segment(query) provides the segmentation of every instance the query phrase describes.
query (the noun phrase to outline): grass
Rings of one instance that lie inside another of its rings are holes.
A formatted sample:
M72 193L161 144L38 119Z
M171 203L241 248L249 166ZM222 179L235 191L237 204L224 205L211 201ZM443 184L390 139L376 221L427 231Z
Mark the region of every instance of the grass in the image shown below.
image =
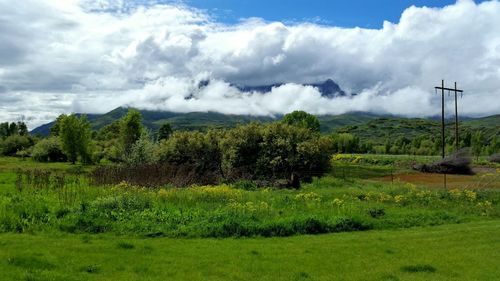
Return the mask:
M108 187L91 187L83 180L69 182L63 187L52 185L44 187L24 186L21 192L12 187L0 195L0 232L48 232L59 231L71 233L108 233L151 236L186 237L220 237L283 236L377 229L389 229L474 221L500 218L500 191L491 189L473 190L430 190L410 184L398 183L369 183L358 180L347 181L331 177L324 177L304 186L299 190L286 190L268 189L248 191L226 185L179 188L148 189L129 185L125 183Z
M22 160L0 157L0 280L7 280L500 280L500 237L500 190L494 188L468 189L430 189L425 186L396 181L392 183L378 181L400 157L358 159L354 155L335 164L360 165L356 173L340 178L330 175L306 184L299 190L257 189L248 190L245 184L180 188L147 189L124 183L113 186L91 186L85 178L77 179L73 166L63 163L46 164L30 163L24 166ZM54 177L38 186L26 183L19 188L19 178L15 171L20 166L24 168L49 169ZM500 174L498 170L492 174L479 175L477 179L497 179ZM57 180L57 175L68 173L62 186Z
M211 239L182 239L160 238L152 239L104 235L39 234L35 235L17 234L0 234L0 271L4 280L500 280L500 237L500 220L400 230L359 232L283 238ZM135 245L132 249L117 247L117 241Z
M495 189L467 190L431 190L411 184L371 182L353 179L344 180L329 176L318 179L298 190L259 189L251 190L238 189L229 185L177 188L147 189L124 183L113 186L92 187L84 179L76 180L74 175L63 179L68 181L62 187L57 180L57 174L47 181L45 175L41 186L26 183L18 184L18 175L0 172L0 181L5 188L0 194L0 232L47 232L60 231L70 233L108 233L149 236L186 237L221 237L284 236L378 229L388 229L476 221L500 218L500 191Z

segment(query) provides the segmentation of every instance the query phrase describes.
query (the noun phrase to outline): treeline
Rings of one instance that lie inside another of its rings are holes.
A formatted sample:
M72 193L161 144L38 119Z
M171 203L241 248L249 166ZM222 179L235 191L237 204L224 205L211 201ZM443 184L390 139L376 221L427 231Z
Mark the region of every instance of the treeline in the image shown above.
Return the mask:
M273 182L281 181L281 185L298 187L300 181L309 180L314 176L319 176L329 170L332 143L330 137L321 135L319 131L320 124L315 116L299 111L288 114L281 121L265 124L254 123L230 129L213 129L203 132L173 131L169 124L163 124L157 132L150 132L143 126L141 114L136 110L131 109L126 116L99 130L92 132L89 122L85 116L69 115L61 115L53 126L49 137L39 140L31 148L17 147L28 152L35 160L43 162L64 161L88 163L104 163L109 162L120 163L130 167L140 167L146 165L164 165L187 171L196 177L209 178L213 181L231 181L248 180L254 182L262 181Z
M380 154L403 155L440 155L442 150L441 137L428 136L424 135L418 136L411 139L401 136L394 139L386 138L384 145L378 144L378 145L371 141L362 141L356 135L349 133L335 133L331 135L333 148L334 152L341 153L367 153ZM460 142L459 148L471 148L471 152L476 156L487 155L491 155L500 151L500 143L497 136L493 135L490 140L486 139L482 131L473 131L475 132L466 131L463 138ZM445 140L445 150L448 155L456 149L454 137L447 137Z
M10 156L31 157L37 161L46 162L69 161L75 163L79 161L83 163L126 163L130 165L137 163L180 162L167 155L175 155L172 147L185 150L183 158L188 162L197 157L187 155L196 155L192 147L198 147L201 156L210 155L209 148L217 146L223 156L219 167L227 167L228 155L234 150L228 138L235 138L234 143L253 140L253 145L264 151L268 146L271 150L277 149L270 140L272 134L277 134L282 142L294 142L303 141L310 137L280 126L288 125L297 128L304 128L313 133L316 139L320 138L319 132L320 124L316 117L305 112L299 111L285 115L281 121L264 125L260 124L253 124L230 129L209 130L205 133L197 132L174 132L168 123L163 124L156 132L149 131L142 125L142 116L138 111L131 109L126 116L96 131L92 131L90 124L84 115L62 115L58 117L47 138L38 138L29 135L26 123L0 123L0 154ZM321 140L328 143L329 149L328 153L365 153L421 155L439 155L441 151L441 136L421 135L411 137L399 136L394 138L386 137L385 142L370 140L361 140L355 133L341 132L322 136ZM482 131L466 131L461 134L460 148L469 147L474 155L491 155L499 152L500 144L495 134L486 139ZM249 157L257 153L255 149L246 148L252 152L243 157L250 169L264 170L264 168L248 164L259 160ZM298 152L290 150L283 150L281 157L294 162ZM449 135L446 139L446 152L450 153L455 150L454 138ZM259 165L273 167L278 160L274 159L271 165L262 159ZM207 138L216 138L210 145ZM227 174L226 168L216 168ZM243 168L238 168L239 173L244 174ZM188 149L179 144L191 145Z
M29 156L29 149L36 143L36 139L30 136L29 135L27 125L23 122L5 122L0 124L0 154L7 156Z

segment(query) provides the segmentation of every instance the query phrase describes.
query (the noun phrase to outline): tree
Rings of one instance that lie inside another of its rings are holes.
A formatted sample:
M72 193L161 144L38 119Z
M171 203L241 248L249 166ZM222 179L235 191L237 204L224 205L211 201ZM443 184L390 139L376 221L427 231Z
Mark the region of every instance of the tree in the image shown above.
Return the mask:
M132 146L130 153L125 156L125 162L130 165L135 165L150 164L154 163L158 161L157 156L158 156L155 152L155 146L151 141L147 133L143 133L142 135Z
M320 132L320 123L317 117L308 113L304 111L293 111L293 112L285 115L282 120L283 123L294 126L308 129L313 132Z
M499 143L496 135L493 135L491 141L490 140L490 145L488 147L488 154L490 155L494 154L498 152L500 148L500 143Z
M163 124L162 124L158 131L158 138L157 136L158 141L165 140L169 138L173 131L171 126L170 123L165 123Z
M26 136L28 135L28 129L25 123L24 122L20 122L14 123L16 122L7 123L9 122L3 122L5 123L0 123L0 139L15 135Z
M0 123L0 139L1 139L5 138L9 136L9 123L7 122L3 122L5 123Z
M62 148L68 159L73 165L77 160L79 155L82 162L86 162L90 161L90 155L91 133L90 124L87 119L85 115L78 117L74 114L62 118L60 121L59 135L61 142Z
M64 114L60 114L62 115L59 115L54 123L54 124L50 129L50 135L53 136L59 136L59 133L62 120L66 117L68 116Z
M121 125L120 132L122 142L122 146L124 154L127 155L132 151L132 147L141 136L143 132L142 119L141 113L134 109L129 109L127 115L123 117L121 121Z
M22 136L27 136L28 134L28 130L27 125L23 122L18 122L18 134Z
M476 131L472 136L471 142L472 152L476 157L478 160L483 148L484 140L484 136L482 132L483 131Z
M10 122L9 129L9 136L16 135L18 134L18 127L16 123L12 122L11 124Z
M340 133L338 134L332 134L331 137L330 136L333 146L333 150L334 152L343 153L352 153L359 152L360 148L360 141L358 137L352 134L348 133Z

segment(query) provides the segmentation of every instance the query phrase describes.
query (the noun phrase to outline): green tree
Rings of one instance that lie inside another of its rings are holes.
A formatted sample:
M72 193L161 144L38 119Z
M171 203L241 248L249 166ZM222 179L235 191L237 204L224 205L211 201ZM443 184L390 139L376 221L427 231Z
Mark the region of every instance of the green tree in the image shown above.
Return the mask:
M125 162L130 165L135 165L150 164L154 163L158 161L158 156L155 152L155 145L151 141L149 136L147 133L143 133L141 136L132 146L130 153L125 156Z
M170 123L165 123L163 124L162 124L158 131L158 135L157 137L158 141L165 140L169 138L173 131L171 126Z
M15 122L11 122L13 123L10 123L9 128L9 136L16 135L18 134L18 126Z
M122 118L121 123L120 134L121 136L122 146L124 154L127 155L132 151L132 147L141 136L143 132L142 118L141 113L137 110L133 109L129 109L128 114Z
M223 152L222 165L225 176L230 179L241 178L245 178L250 179L256 172L259 155L261 149L262 135L262 126L256 123L252 123L247 125L242 125L228 131L221 141L221 149Z
M60 114L55 121L53 126L50 129L50 135L53 136L59 136L59 133L62 120L66 117L68 116L64 114Z
M315 116L308 113L304 111L294 111L291 113L289 113L284 116L282 120L283 123L290 125L308 129L313 132L320 132L320 124L319 119Z
M9 123L7 122L3 122L5 123L0 123L0 139L3 139L9 136Z
M78 117L74 114L65 117L61 120L59 132L59 136L61 141L62 148L64 152L68 158L68 160L74 164L80 155L82 162L90 162L90 156L91 134L90 124L87 119L85 115Z
M27 136L28 134L28 130L27 125L23 122L18 122L18 134L22 136Z
M472 135L471 144L472 152L476 157L478 160L483 148L484 142L484 136L482 131L477 131Z
M500 148L500 143L499 143L496 135L493 135L489 145L487 149L487 153L490 155L492 155L498 152Z

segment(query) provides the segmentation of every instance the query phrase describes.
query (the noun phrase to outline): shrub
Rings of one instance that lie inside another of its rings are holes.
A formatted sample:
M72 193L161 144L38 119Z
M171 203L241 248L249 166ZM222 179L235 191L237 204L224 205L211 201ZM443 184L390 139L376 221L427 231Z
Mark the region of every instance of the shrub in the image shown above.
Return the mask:
M195 176L199 178L199 183L216 183L222 178L221 155L221 151L219 146L219 142L221 133L216 131L210 131L204 134L200 132L174 132L169 139L160 143L159 154L160 163L177 166L179 170L183 170L186 172L192 171Z
M385 215L385 211L384 208L371 208L373 209L369 209L368 212L372 218L377 218L381 217Z
M322 137L308 129L281 123L273 123L268 125L251 124L238 127L228 131L220 142L222 153L222 166L225 177L230 180L270 180L272 185L287 187L299 187L299 180L309 181L314 176L319 176L325 173L329 168L329 158L331 143L329 139Z
M434 173L459 174L463 174L467 175L474 174L470 166L471 160L468 149L462 149L447 157L439 161L429 164L416 165L412 168L421 172Z
M53 162L66 161L67 159L61 148L60 140L56 137L51 137L44 139L40 140L33 148L32 155L33 159L40 162Z
M4 140L0 142L0 152L2 155L9 156L14 156L19 151L21 151L30 147L33 145L33 141L29 138L25 136L17 135L11 135Z
M130 165L151 164L157 162L158 158L156 153L154 144L149 140L148 134L143 134L132 146L130 152L125 157L125 162Z
M497 153L492 155L487 159L491 162L498 163L500 164L500 153Z

